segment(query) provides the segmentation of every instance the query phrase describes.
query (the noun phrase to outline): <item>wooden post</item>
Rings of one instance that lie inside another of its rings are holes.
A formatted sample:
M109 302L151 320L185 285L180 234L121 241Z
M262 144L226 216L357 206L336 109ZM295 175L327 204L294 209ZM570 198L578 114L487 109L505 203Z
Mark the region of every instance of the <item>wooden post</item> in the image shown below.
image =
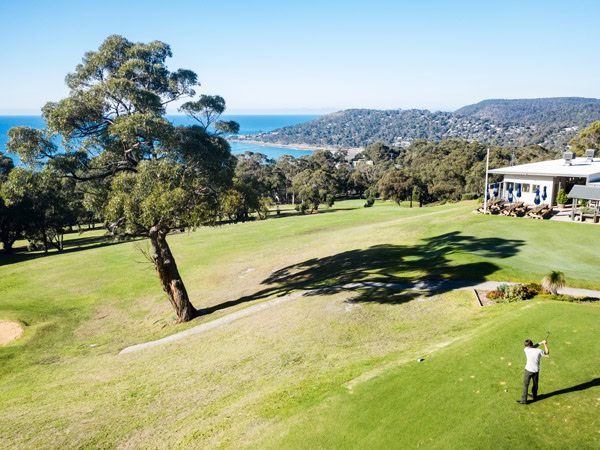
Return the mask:
M573 199L572 200L572 207L571 216L571 220L574 221L575 216L575 212L577 203L577 199L575 198Z

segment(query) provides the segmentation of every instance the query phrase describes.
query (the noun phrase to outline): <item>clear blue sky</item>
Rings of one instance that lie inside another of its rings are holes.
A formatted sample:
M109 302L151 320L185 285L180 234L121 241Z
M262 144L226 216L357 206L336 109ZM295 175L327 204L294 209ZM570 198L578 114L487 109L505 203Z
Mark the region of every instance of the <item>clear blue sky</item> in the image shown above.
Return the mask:
M347 1L160 1L52 1L0 0L0 57L0 114L37 113L44 102L65 96L64 76L78 64L84 52L95 49L109 34L120 34L133 41L161 40L170 44L174 55L169 64L170 68L185 67L196 71L202 84L201 92L225 96L231 113L290 112L322 112L354 107L381 108L420 108L450 110L488 98L521 98L563 96L600 97L600 59L598 55L600 1L458 1Z

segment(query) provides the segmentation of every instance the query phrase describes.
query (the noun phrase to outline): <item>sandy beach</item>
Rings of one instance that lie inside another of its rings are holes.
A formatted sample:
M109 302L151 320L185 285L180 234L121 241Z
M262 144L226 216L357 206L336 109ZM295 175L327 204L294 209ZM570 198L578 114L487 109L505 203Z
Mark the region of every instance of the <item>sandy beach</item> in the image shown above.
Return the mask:
M228 141L232 142L243 143L247 143L261 146L270 147L287 148L295 150L305 150L309 151L324 150L328 150L334 152L342 150L348 151L348 155L352 157L361 152L364 148L346 148L330 146L313 146L305 144L294 144L272 143L265 142L257 140L249 139L244 139L228 138Z

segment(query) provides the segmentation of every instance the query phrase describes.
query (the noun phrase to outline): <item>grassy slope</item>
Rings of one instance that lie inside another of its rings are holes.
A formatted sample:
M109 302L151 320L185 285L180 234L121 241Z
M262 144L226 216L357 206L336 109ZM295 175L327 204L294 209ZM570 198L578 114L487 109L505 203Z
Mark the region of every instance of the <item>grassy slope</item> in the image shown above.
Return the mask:
M469 297L457 292L422 298L418 293L375 291L324 295L306 298L179 343L123 358L115 353L124 346L173 333L287 291L362 279L406 280L415 277L457 277L537 281L548 269L561 268L573 286L600 287L594 267L599 232L596 227L472 215L472 204L408 210L384 203L369 209L358 208L363 202L342 202L333 211L306 217L286 217L171 236L170 241L195 306L215 310L189 325L170 326L171 312L151 269L135 248L146 243L125 243L91 248L20 261L14 257L0 259L0 315L27 323L25 337L0 350L0 418L8 431L0 438L23 445L110 445L227 444L247 443L272 430L284 417L298 417L361 373L416 356L427 345L470 334L477 327L494 319L498 312L472 310Z
M479 331L475 337L428 356L423 363L412 361L354 389L352 394L340 389L324 403L278 425L283 439L276 432L270 435L267 445L274 448L303 447L415 448L421 446L440 448L596 448L600 445L600 420L597 415L600 404L600 365L594 356L600 352L600 343L595 339L600 311L594 306L537 302L537 304L515 305L505 309L505 314ZM525 335L542 340L545 328L552 330L550 358L543 358L540 383L541 400L525 407L514 402L520 397L524 356L519 344Z

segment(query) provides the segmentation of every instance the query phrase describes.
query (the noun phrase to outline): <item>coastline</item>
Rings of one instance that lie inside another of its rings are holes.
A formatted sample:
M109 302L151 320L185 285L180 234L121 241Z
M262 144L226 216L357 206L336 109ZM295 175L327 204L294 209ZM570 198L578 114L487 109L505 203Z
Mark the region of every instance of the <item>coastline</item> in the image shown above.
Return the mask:
M348 156L353 156L363 151L363 148L346 148L330 146L317 146L305 144L292 144L274 143L270 143L252 139L248 139L228 138L227 140L231 142L242 143L247 143L260 146L280 148L286 148L294 150L304 150L309 151L324 150L328 150L332 152L343 150L348 151Z

